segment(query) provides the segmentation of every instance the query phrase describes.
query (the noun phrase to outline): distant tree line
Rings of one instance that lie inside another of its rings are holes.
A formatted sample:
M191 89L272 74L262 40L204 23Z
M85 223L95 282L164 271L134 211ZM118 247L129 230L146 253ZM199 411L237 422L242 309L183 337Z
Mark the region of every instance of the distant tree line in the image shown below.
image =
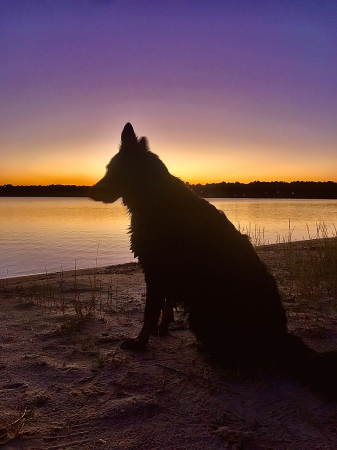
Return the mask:
M255 181L250 183L229 183L225 182L206 184L188 184L191 189L200 196L208 198L274 198L337 199L337 183L332 181L324 182L309 182L305 181L283 182L265 182ZM43 186L39 185L27 186L14 186L10 184L0 186L0 196L5 197L87 197L91 186L61 185L55 185Z
M277 181L271 182L265 182L255 181L247 184L238 182L232 183L215 183L203 185L199 184L189 186L200 196L211 198L288 198L321 199L337 199L337 183L332 181L324 182L299 181L289 182L281 182Z
M90 186L62 185L51 185L45 186L37 185L25 186L8 184L0 186L0 196L13 197L87 197L89 192Z

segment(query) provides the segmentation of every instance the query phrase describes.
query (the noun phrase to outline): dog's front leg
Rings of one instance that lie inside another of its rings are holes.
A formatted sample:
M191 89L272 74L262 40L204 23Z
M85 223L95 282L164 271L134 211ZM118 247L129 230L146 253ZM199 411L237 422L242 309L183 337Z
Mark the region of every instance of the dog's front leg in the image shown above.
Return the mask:
M148 342L150 336L154 329L158 326L158 322L161 310L163 309L165 301L165 293L160 282L156 279L150 279L146 275L146 284L147 288L146 301L143 326L138 336L134 339L130 338L123 341L121 348L129 350L139 350L145 348Z

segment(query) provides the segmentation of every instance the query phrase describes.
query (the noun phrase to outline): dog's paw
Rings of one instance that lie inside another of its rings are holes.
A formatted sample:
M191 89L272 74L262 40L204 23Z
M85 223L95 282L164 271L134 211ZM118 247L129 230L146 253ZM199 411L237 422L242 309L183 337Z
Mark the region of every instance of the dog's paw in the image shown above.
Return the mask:
M145 348L147 343L138 338L128 338L123 341L120 347L121 349L128 350L141 350Z

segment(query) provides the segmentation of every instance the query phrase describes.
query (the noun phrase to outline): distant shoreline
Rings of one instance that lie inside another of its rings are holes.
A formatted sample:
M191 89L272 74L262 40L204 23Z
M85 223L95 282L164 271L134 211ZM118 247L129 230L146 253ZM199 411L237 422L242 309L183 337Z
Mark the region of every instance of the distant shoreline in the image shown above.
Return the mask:
M326 182L298 181L292 182L263 182L256 181L249 183L226 183L226 182L206 184L187 184L195 193L204 198L250 198L293 199L337 199L337 182L328 181ZM88 197L91 186L61 185L50 185L46 186L36 185L27 186L7 184L0 186L0 197Z

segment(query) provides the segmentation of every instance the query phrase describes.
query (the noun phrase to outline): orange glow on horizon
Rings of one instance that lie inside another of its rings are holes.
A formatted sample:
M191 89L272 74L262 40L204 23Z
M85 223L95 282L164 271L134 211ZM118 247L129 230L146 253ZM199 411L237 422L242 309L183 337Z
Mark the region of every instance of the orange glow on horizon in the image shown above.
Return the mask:
M285 182L300 181L312 181L317 182L332 181L337 182L336 177L325 177L312 175L307 177L291 176L285 174L281 175L276 173L262 176L251 176L251 174L243 175L242 173L219 176L190 176L187 174L182 173L180 174L171 172L173 175L190 184L209 184L225 182L230 183L238 182L247 184L248 183L256 181L264 182L281 181ZM15 185L40 185L44 186L51 185L66 185L91 186L101 179L104 174L98 175L83 175L55 176L51 175L47 176L22 176L18 175L9 179L4 177L0 177L0 185L10 184Z
M248 151L241 147L220 148L214 145L208 147L207 153L199 146L192 147L187 145L183 147L164 145L160 142L154 142L153 151L159 155L171 174L190 184L199 184L229 182L247 183L255 181L283 181L287 182L296 181L337 181L337 174L335 170L337 163L337 154L325 159L312 153L310 157L300 154L285 157L281 150L272 152L263 151L251 146ZM118 149L118 145L114 145L106 143L93 149L89 146L79 151L43 153L41 158L38 153L28 160L27 158L17 159L14 164L10 161L3 161L0 177L0 185L8 184L17 185L49 185L53 184L72 185L93 185L105 175L105 168Z

